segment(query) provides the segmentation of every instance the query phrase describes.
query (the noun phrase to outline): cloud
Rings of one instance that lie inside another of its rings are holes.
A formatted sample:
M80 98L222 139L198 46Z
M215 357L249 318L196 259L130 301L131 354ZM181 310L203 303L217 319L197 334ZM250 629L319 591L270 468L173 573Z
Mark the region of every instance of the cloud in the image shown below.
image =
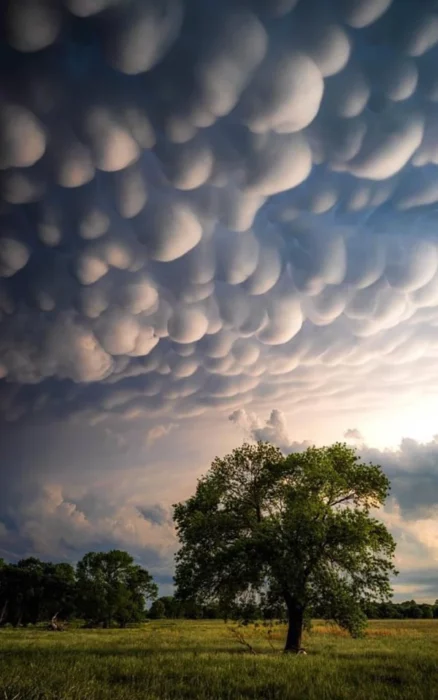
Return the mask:
M249 413L243 409L239 409L230 414L229 420L235 424L245 435L253 440L258 441L270 442L278 447L285 453L303 451L311 444L307 441L300 443L292 440L289 434L286 417L282 411L277 409L272 410L268 419L264 420L260 419L255 413Z
M128 405L114 404L115 412L155 408L181 416L214 409L229 412L231 399L238 406L291 396L297 406L355 393L358 405L382 401L389 391L409 395L414 366L417 386L438 387L433 329L436 322L438 255L434 208L437 198L434 147L437 118L433 66L437 45L434 19L420 5L405 12L399 4L385 0L355 3L290 2L211 3L190 12L184 0L118 2L70 0L62 8L55 3L14 3L5 10L4 50L10 58L13 77L5 88L1 103L0 184L2 235L0 242L0 358L3 419L22 420L38 410L50 419L58 413L58 388L65 379L73 383L63 398L65 413L111 403L111 393L127 387ZM150 386L159 386L159 401L150 402ZM283 31L269 17L282 17Z
M0 429L5 435L13 424L24 431L56 425L61 434L71 424L94 429L129 454L137 445L128 428L144 420L142 446L164 449L169 426L183 425L189 433L201 421L225 420L228 415L250 436L276 440L286 451L307 443L290 438L282 411L297 420L306 412L361 414L386 407L390 399L400 407L437 396L438 240L436 221L438 148L437 17L427 3L400 3L389 0L307 0L190 3L185 0L45 0L5 3L1 49L4 61L0 114ZM432 491L432 474L417 475L425 500ZM397 476L400 507L406 508L409 487ZM411 449L403 443L394 466L396 472ZM110 461L104 444L99 462L105 470ZM264 414L277 406L266 422L253 416L253 410ZM66 505L59 507L56 517L68 518ZM42 510L51 497L41 499Z
M152 428L147 432L146 437L146 441L149 445L161 439L169 434L174 429L178 428L177 424L170 423L166 425L164 424L157 425Z
M435 511L438 507L438 439L437 435L430 442L422 442L409 438L403 438L396 449L376 449L367 445L360 430L356 428L346 430L343 435L345 439L360 443L356 448L358 453L365 462L372 462L381 466L391 480L391 497L396 500L392 517L401 522L407 518L412 519L427 533L433 538L433 528L430 518L435 518ZM288 420L284 412L278 409L272 410L268 418L263 420L258 414L238 408L228 418L248 438L270 442L280 448L285 454L304 450L313 443L308 440L300 442L293 439Z
M171 514L160 504L155 505L150 507L139 507L138 509L141 514L145 520L149 521L158 525L168 524L172 522Z
M114 547L128 550L158 571L171 568L176 542L172 521L167 510L160 504L145 505L136 504L134 500L118 498L115 491L103 494L91 488L74 493L56 483L47 484L27 494L20 501L19 507L9 506L7 513L7 523L0 528L0 550L19 551L19 557L31 553L41 558L70 559L77 560L91 549L103 549Z
M408 438L403 438L397 450L378 450L365 446L361 448L361 452L366 460L381 464L390 478L392 486L392 491L402 511L403 518L420 518L424 520L435 517L435 512L438 507L438 482L437 477L438 455L438 443L436 438L424 443ZM434 528L427 526L427 530L432 534Z
M354 429L347 429L344 433L344 438L355 441L363 441L363 437L361 433L357 428L352 428Z

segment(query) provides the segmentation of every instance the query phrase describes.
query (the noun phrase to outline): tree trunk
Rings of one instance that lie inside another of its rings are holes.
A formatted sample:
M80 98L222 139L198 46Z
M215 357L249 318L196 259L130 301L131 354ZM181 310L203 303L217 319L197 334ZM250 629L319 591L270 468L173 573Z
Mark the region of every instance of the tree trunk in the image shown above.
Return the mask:
M290 596L286 594L285 598L288 611L288 629L286 642L284 650L285 653L299 653L301 649L304 615L304 607Z
M0 625L2 625L4 620L6 620L6 616L8 605L8 601L7 599L4 603L2 610L0 614Z

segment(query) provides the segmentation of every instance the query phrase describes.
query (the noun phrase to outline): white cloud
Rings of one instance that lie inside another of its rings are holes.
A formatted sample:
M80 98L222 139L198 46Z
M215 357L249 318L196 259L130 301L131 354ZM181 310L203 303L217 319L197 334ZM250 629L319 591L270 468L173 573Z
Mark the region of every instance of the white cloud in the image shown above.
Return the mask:
M308 442L296 442L290 436L285 415L281 410L275 409L271 411L269 418L264 421L253 413L249 413L244 409L240 409L235 411L229 416L229 420L236 424L239 429L243 432L245 436L257 441L259 440L269 442L279 447L285 453L304 450L311 444Z
M363 441L363 437L360 431L356 428L348 429L344 432L344 436L347 440L358 441Z

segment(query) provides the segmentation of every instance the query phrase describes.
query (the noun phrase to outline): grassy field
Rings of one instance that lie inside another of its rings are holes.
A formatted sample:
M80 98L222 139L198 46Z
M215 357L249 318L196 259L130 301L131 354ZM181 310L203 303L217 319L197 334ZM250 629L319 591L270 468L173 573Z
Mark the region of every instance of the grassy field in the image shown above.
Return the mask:
M268 640L265 628L248 628L244 635L258 653L251 655L233 636L232 625L214 621L154 621L141 628L124 630L73 630L57 633L28 629L0 631L0 700L141 700L241 700L245 698L307 700L346 699L350 700L423 699L438 699L438 621L381 621L370 623L365 640L353 640L329 625L314 623L313 631L304 638L308 655L286 656L281 653L285 629L275 627L272 641Z

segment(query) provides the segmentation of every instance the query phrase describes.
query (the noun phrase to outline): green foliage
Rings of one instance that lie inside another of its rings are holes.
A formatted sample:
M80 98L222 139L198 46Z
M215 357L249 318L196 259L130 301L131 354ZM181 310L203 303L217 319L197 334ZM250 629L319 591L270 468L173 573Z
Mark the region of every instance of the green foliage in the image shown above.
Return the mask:
M223 609L231 611L261 596L268 596L272 602L284 600L288 609L290 628L294 619L297 630L295 634L298 644L306 610L325 602L328 615L355 635L361 635L366 619L362 609L366 601L387 599L391 595L390 576L395 573L393 562L395 543L384 525L372 516L371 511L384 503L389 491L389 481L379 466L362 463L354 450L342 443L323 448L313 448L284 457L278 449L266 443L245 444L222 459L216 458L207 474L199 480L195 494L185 502L174 505L174 517L181 546L176 558L176 580L179 597L218 601Z
M35 624L42 619L47 619L57 613L65 616L70 614L74 608L75 586L75 574L72 566L64 563L58 564L47 563L33 557L21 560L16 565L4 564L0 567L0 624L24 625Z
M161 599L157 599L159 600L154 601L151 606L149 610L148 617L155 620L162 619L167 617L166 612L166 608L164 603Z
M422 604L418 607L420 607L422 615L422 619L433 619L433 611L432 607L426 604Z
M135 564L128 553L115 550L107 553L88 553L79 564L76 571L70 564L43 562L35 558L27 558L15 564L0 563L0 625L26 626L48 620L57 615L61 620L76 616L86 619L88 624L99 624L108 625L114 622L122 626L143 619L145 610L145 600L156 597L157 588L148 572Z
M149 573L134 563L133 557L126 552L118 550L112 550L108 552L93 552L86 554L77 566L77 578L79 607L84 612L86 619L95 624L101 624L105 627L109 627L115 622L123 627L129 622L142 620L145 613L145 600L155 598L158 591L157 587Z

